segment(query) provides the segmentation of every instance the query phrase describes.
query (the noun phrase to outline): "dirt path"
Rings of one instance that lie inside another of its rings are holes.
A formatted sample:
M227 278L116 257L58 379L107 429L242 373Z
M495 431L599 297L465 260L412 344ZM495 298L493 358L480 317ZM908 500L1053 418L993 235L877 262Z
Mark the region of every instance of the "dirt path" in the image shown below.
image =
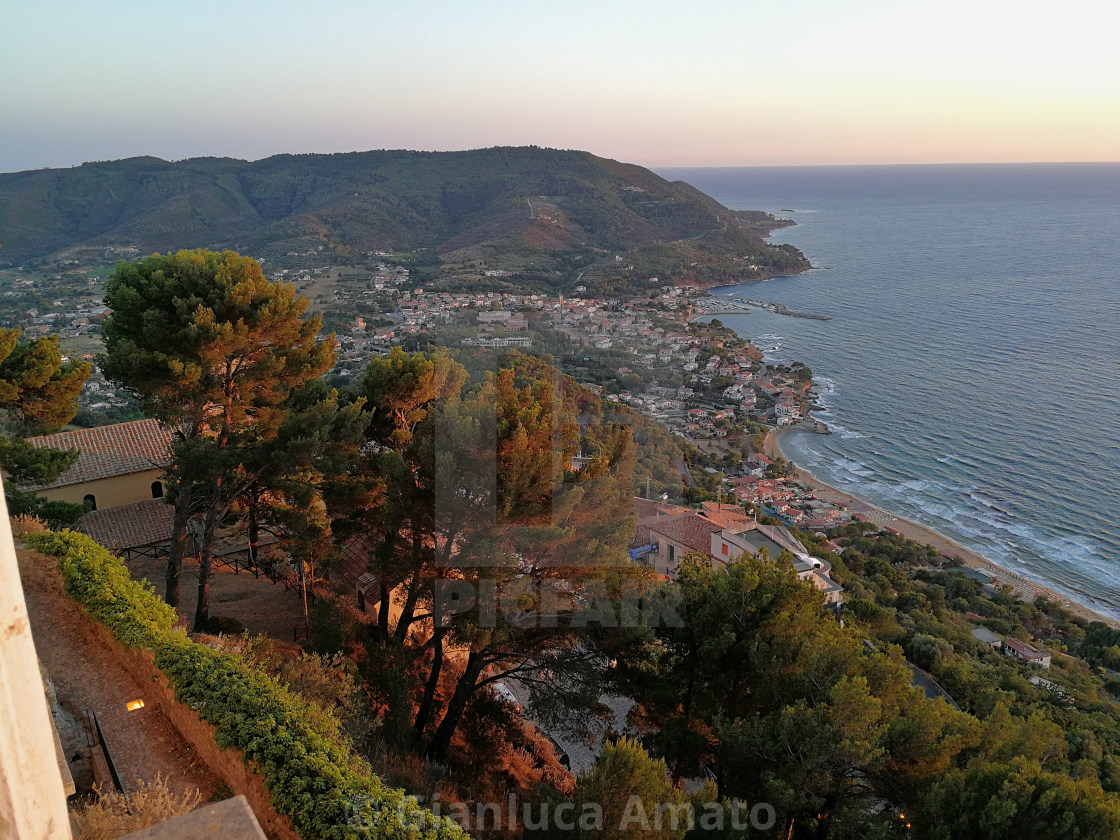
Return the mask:
M77 605L62 591L62 583L53 558L21 549L17 553L37 654L54 688L61 711L60 737L67 757L71 762L79 795L89 790L92 780L85 735L80 725L83 709L95 710L125 790L133 790L138 780L147 781L162 773L173 791L200 790L204 802L213 795L218 783L190 745L185 742L167 718L152 704L133 712L126 711L126 702L145 696L145 691L101 641L89 633L88 620Z
M280 649L296 653L298 646L294 644L293 629L304 622L304 607L299 589L286 590L282 584L273 582L265 576L255 577L250 571L235 573L227 566L215 566L211 573L210 616L236 620L253 635L264 634L276 640ZM193 620L197 600L198 566L197 560L186 559L181 575L181 594L179 613L188 627ZM130 561L126 564L132 579L145 578L151 582L157 594L163 596L166 586L166 560L142 558Z

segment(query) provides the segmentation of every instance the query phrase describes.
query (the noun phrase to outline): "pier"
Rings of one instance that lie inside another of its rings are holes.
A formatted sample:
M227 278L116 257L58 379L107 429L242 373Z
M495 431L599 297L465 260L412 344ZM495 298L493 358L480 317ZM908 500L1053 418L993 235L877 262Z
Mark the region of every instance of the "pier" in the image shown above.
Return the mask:
M747 314L752 307L791 317L825 321L831 320L830 316L802 312L791 310L783 304L752 299L745 299L728 296L714 296L697 303L697 308L703 309L703 315L734 314Z

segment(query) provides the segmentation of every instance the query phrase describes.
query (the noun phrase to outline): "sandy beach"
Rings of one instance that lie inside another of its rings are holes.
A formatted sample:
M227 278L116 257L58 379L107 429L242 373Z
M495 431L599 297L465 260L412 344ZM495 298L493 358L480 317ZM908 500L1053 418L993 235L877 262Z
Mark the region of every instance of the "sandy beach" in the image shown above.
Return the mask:
M892 529L923 545L933 545L941 554L959 559L963 565L977 570L1001 584L1010 585L1016 597L1029 602L1042 595L1088 621L1101 621L1113 626L1118 626L1117 622L1094 611L1090 608L1052 590L996 565L980 555L928 527L897 516L872 505L858 497L827 484L803 469L796 470L800 482L812 488L814 494L823 499L849 506L853 513L859 514L868 520ZM768 432L766 439L766 454L770 457L777 455L784 457L778 441L782 433Z

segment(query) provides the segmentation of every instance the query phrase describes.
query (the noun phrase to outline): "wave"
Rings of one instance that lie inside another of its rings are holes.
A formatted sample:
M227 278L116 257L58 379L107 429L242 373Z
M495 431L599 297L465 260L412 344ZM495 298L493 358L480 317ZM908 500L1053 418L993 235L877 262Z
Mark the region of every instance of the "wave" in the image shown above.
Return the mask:
M864 463L839 456L832 459L832 463L835 469L853 476L860 477L869 477L875 475L875 471Z
M834 315L832 323L768 318L739 329L783 327L790 336L771 334L755 340L781 342L781 360L798 358L814 368L819 394L813 415L834 433L824 439L798 433L784 437L798 464L884 508L932 526L997 563L1120 615L1120 483L1120 445L1113 428L1120 413L1120 383L1113 315L1120 310L1120 290L1110 269L1120 260L1120 241L1111 234L1120 220L1116 204L1065 192L1025 201L1018 192L980 191L962 185L952 213L914 201L910 182L885 171L874 196L854 191L847 182L821 194L815 174L811 188L785 172L762 204L787 209L824 206L830 219L779 230L775 241L788 241L835 271L784 279L764 289L744 284L728 293L776 299L793 309ZM1054 262L1056 247L1072 283L1037 267ZM975 248L943 250L941 245L966 231ZM1057 220L1068 234L1058 240L1038 234ZM1015 219L1015 225L991 227L991 218ZM852 236L860 229L878 231L874 238Z
M999 502L990 498L979 492L969 492L968 496L972 501L977 503L988 509L997 511L1001 513L1010 516L1014 514L1006 508L1001 506Z
M844 440L863 439L869 437L861 432L848 429L837 422L832 414L827 408L820 410L813 411L813 417L821 422L834 434Z

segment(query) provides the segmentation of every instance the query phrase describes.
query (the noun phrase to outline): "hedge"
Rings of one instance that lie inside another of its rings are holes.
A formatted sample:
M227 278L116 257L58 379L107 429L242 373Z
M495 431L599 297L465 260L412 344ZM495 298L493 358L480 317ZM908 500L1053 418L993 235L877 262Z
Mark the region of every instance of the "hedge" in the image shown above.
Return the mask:
M190 707L214 727L218 746L240 750L263 776L275 809L289 818L296 831L306 840L362 840L366 838L400 838L410 840L465 840L469 837L460 826L423 808L401 790L384 785L364 760L347 747L336 726L311 713L307 703L269 676L248 666L239 657L194 642L175 625L176 613L158 597L147 582L132 581L122 560L81 533L67 531L26 536L28 546L58 558L66 591L128 648L152 651L156 665L168 678L178 701Z

